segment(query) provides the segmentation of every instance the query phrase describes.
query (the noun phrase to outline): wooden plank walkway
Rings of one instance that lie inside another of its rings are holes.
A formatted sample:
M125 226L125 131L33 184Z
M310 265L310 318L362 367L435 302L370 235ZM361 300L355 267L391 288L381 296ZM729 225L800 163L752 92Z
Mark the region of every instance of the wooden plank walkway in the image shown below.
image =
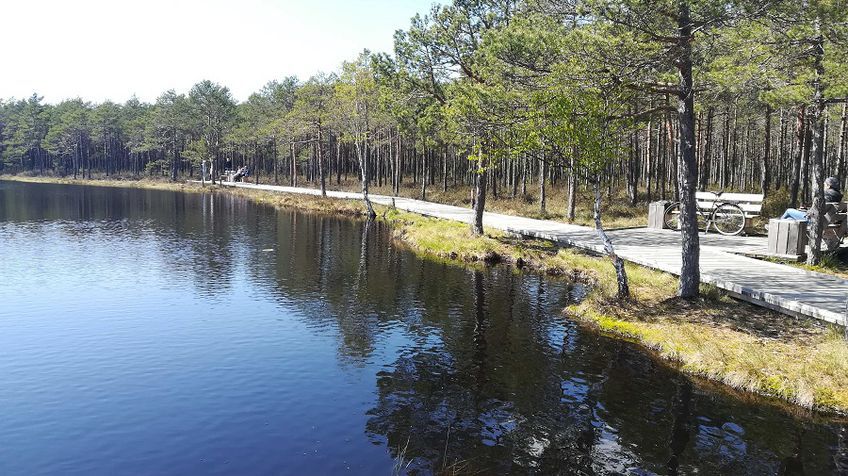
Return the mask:
M743 300L791 315L811 317L843 325L848 323L846 308L848 297L848 281L824 274L743 256L764 254L767 244L766 237L727 237L716 234L701 235L701 253L700 264L702 281L716 286ZM681 265L681 240L679 232L641 228L608 231L618 254L628 261L678 275ZM484 216L484 226L530 237L544 239L596 252L602 252L602 246L594 230L588 227L487 212ZM371 194L373 203L395 206L400 209L429 216L469 223L474 219L471 209L410 199ZM321 195L318 189L225 182L222 185L287 193ZM335 198L361 200L361 193L328 191L327 196Z

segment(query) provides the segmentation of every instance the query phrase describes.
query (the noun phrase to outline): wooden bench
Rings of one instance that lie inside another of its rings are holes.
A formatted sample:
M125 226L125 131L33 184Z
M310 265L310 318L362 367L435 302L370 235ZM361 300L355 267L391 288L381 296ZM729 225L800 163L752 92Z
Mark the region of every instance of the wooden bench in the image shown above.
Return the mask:
M752 221L761 215L764 198L764 194L756 194L736 193L728 192L717 194L713 192L696 192L696 201L699 211L705 213L709 213L719 204L724 203L728 203L736 205L741 208L745 215L745 224L744 231L747 232L752 229Z
M221 175L219 176L219 180L222 182L232 182L236 171L228 169L225 169Z
M824 227L822 237L822 243L826 251L833 251L838 249L843 240L848 234L848 213L845 212L848 210L848 204L844 202L839 203L828 203L825 205L824 220Z

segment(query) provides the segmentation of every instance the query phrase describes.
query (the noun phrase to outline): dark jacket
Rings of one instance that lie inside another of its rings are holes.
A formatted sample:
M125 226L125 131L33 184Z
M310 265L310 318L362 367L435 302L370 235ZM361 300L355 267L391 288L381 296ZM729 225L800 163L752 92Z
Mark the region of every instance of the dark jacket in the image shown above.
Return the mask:
M838 190L831 188L827 188L824 192L825 202L841 202L843 198L843 194Z

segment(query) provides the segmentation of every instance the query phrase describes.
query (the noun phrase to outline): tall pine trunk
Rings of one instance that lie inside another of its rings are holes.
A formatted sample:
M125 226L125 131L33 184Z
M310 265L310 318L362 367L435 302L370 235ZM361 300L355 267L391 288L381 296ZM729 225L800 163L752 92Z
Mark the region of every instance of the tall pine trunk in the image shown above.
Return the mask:
M293 187L297 186L297 169L295 153L294 148L294 143L292 142L288 145L290 145L290 185Z
M695 154L694 103L692 52L691 44L692 38L692 25L688 0L680 0L678 6L678 26L679 30L678 45L681 54L677 62L680 84L678 103L680 147L679 148L678 179L679 184L681 207L682 261L678 293L680 297L689 298L697 296L699 292L700 280L699 260L700 252L695 196L698 172Z
M317 124L317 132L316 155L318 163L319 176L321 195L326 197L326 173L324 163L322 142L323 128L320 119Z
M791 171L790 200L790 207L796 208L798 203L803 155L805 138L806 106L801 106L798 111L796 125L796 148Z
M844 190L845 178L846 142L848 139L848 102L843 103L841 119L840 131L837 154L837 162L836 173Z
M546 184L547 162L544 154L540 162L539 181L539 203L540 213L543 217L546 213Z
M710 178L712 147L712 137L714 112L713 108L709 108L707 112L706 128L704 145L704 149L702 154L701 169L699 175L699 190L704 192L709 184Z
M447 147L442 145L442 174L443 188L443 192L447 192L448 188L448 164Z
M576 150L574 150L569 160L570 162L568 182L567 201L567 207L566 216L568 222L574 222L576 215L576 185L577 185L574 154L576 154Z
M366 209L366 214L368 219L373 219L377 215L370 200L369 193L369 184L368 159L367 155L368 151L366 142L362 141L356 145L357 152L357 156L359 160L361 187L361 191Z
M278 152L277 141L275 137L273 140L272 149L273 153L272 160L272 165L274 172L274 181L275 185L279 185L279 180L278 157Z
M767 104L766 109L765 123L764 140L764 148L762 157L761 168L760 187L763 195L767 195L770 187L771 176L770 165L771 141L771 132L772 116L773 110L771 106Z
M422 147L421 154L421 167L422 171L421 178L421 200L426 202L426 196L428 179L427 174L427 153L426 149Z
M811 148L810 152L812 171L812 205L808 213L810 222L810 252L808 256L807 265L818 265L821 260L821 250L822 234L824 222L823 217L825 204L823 185L825 180L823 163L824 149L825 110L826 104L824 97L824 86L821 81L824 75L823 57L824 53L823 46L823 38L819 36L815 40L813 55L814 59L815 75L813 82L814 95L810 120L811 140L810 144Z
M472 230L473 234L479 236L483 234L483 216L485 207L487 180L488 173L482 157L478 159L478 167L475 174L474 205L474 218L472 226Z

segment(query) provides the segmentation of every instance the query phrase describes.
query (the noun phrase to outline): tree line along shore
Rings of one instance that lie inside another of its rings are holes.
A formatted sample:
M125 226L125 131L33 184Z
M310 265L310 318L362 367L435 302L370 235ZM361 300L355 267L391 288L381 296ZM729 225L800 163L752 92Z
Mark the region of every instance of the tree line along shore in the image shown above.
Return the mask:
M311 183L322 189L357 179L369 214L375 215L367 195L370 187L391 187L396 194L404 184L416 184L423 199L435 190L466 189L477 216L472 230L479 236L487 197L532 197L541 214L548 210L549 189L564 190L564 219L573 221L578 200L594 201L598 211L595 222L602 233L601 212L612 199L638 203L664 197L682 200L683 265L677 293L690 298L699 294L699 246L694 193L701 188L785 194L787 205L810 204L811 233L810 265L820 263L824 177L834 175L845 181L848 9L846 0L772 1L500 0L454 0L415 17L396 34L393 53L364 51L332 72L318 74L304 81L292 77L272 81L246 100L238 103L224 85L202 80L187 92L165 91L153 104L131 99L122 104L69 99L50 106L36 94L26 99L4 101L0 107L0 139L3 170L91 177L91 173L197 177L204 163L217 175L228 168L248 166L252 180L294 184ZM581 197L579 186L591 192Z

